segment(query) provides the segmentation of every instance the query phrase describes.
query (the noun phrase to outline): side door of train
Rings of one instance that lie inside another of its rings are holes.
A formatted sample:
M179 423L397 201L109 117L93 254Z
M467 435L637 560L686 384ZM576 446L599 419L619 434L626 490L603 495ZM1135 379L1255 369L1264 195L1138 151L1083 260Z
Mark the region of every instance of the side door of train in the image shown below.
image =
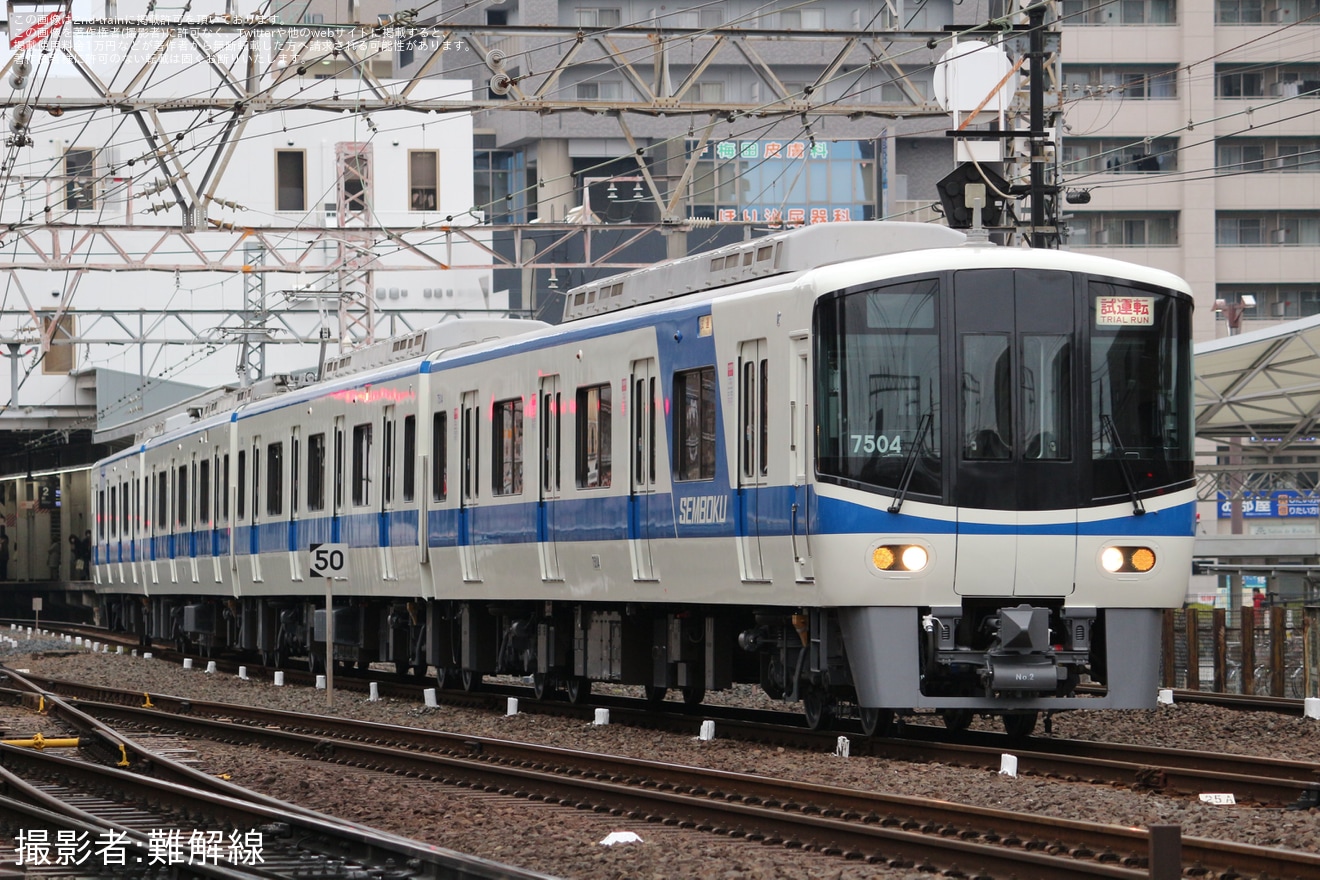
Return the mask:
M480 501L480 462L479 458L481 425L479 391L464 391L461 396L459 454L460 482L458 541L461 570L463 581L476 582L481 580L477 548L474 542L475 538L474 521Z
M630 373L630 491L628 499L628 533L634 581L658 581L652 550L652 536L657 528L652 516L662 512L656 500L657 484L657 442L663 442L663 430L657 438L657 398L658 368L654 358L632 361Z
M812 556L812 525L810 503L812 495L808 488L811 462L812 420L810 405L812 390L809 358L811 346L809 335L804 334L792 337L791 382L789 397L790 436L789 442L792 494L790 516L790 528L796 580L800 583L814 583L814 564Z
M958 433L955 489L959 514L955 588L961 594L1001 593L1012 582L1015 596L1063 595L1072 591L1077 535L1075 499L1079 477L1074 426L1077 403L1075 365L1079 363L1072 276L1055 272L981 269L954 273L955 340L958 384Z
M557 374L540 377L538 416L540 420L538 436L539 442L539 487L536 525L542 581L560 581L564 579L558 553L556 519L561 496L562 442L562 398L561 377Z
M736 370L737 397L735 433L737 459L735 504L738 551L742 580L752 582L770 581L771 572L765 563L762 544L763 522L773 515L766 497L769 469L768 407L769 403L769 358L767 341L762 339L740 342Z
M392 517L397 505L396 496L398 489L398 422L396 405L392 404L383 408L382 423L380 499L380 508L377 520L378 574L382 580L397 580L392 536Z

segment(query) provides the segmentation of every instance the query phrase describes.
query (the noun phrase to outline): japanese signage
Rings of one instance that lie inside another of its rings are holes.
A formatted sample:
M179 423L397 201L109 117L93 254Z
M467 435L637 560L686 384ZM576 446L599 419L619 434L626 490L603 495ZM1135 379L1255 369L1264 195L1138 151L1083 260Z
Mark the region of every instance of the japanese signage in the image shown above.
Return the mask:
M1154 324L1153 307L1154 297L1112 296L1099 296L1097 300L1096 325L1101 326L1126 325L1149 326Z
M1320 517L1320 496L1302 494L1292 490L1281 490L1270 493L1246 493L1242 501L1242 515L1246 518L1285 518ZM1222 519L1232 518L1232 502L1221 492L1218 497L1218 517Z

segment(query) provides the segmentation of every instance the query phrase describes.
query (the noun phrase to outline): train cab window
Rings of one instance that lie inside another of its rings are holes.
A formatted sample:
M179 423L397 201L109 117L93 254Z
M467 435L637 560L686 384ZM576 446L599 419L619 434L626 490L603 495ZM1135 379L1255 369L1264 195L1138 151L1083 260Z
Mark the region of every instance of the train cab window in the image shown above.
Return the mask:
M246 450L240 450L237 455L237 492L236 515L239 520L243 520L246 515Z
M610 487L611 481L612 452L611 443L611 413L610 384L578 388L576 402L577 409L576 466L576 485L580 488Z
M309 436L308 444L307 507L309 511L319 511L325 509L326 436L323 432Z
M883 490L893 490L901 485L910 459L909 490L915 494L938 495L942 493L940 340L938 323L940 282L935 279L916 279L869 289L843 292L820 298L813 316L815 383L813 406L816 436L816 468L822 478Z
M198 524L209 524L211 520L211 463L209 459L205 459L197 463L198 495Z
M98 503L99 515L97 518L97 538L103 541L106 539L107 521L108 516L106 504L107 492L103 489L98 491Z
M1089 395L1093 493L1095 498L1119 497L1157 487L1183 484L1193 479L1193 421L1191 331L1191 307L1188 301L1149 289L1092 281L1089 289L1090 308Z
M129 483L123 483L120 487L120 506L119 531L121 535L126 537L131 534L130 520L129 493Z
M519 398L499 401L494 404L492 418L492 493L497 496L522 494L523 488L523 401Z
M372 435L372 424L361 424L353 427L351 469L352 503L356 506L364 506L370 503L369 485L370 481L370 455Z
M110 489L109 504L109 517L110 521L109 528L111 538L118 536L118 525L116 520L117 508L117 489L113 485Z
M446 477L447 463L447 414L443 412L433 413L432 438L432 475L431 498L435 501L444 501L447 494L447 481Z
M963 457L967 460L1009 460L1012 456L1014 437L1011 407L1012 393L1009 336L994 334L968 334L962 337L963 359L961 386L964 432L963 443Z
M416 416L405 416L403 429L402 470L402 497L405 502L413 502L415 495L416 467Z
M267 514L271 516L280 516L283 512L284 477L283 468L283 442L267 444L266 455L266 463L268 470L268 477L266 481L266 506Z
M189 483L189 468L185 465L178 468L177 480L176 511L177 524L186 528L189 524L189 509L188 505L189 497L188 489Z
M1022 339L1022 370L1023 446L1025 459L1063 461L1071 459L1072 386L1071 351L1067 337L1060 335L1024 335Z
M228 490L230 483L230 458L227 453L223 457L221 471L221 481L217 489L217 493L220 499L221 515L224 521L228 522L230 514L229 507L229 494Z
M715 475L716 452L715 437L717 387L713 366L675 374L673 400L681 409L674 420L674 440L676 479L681 481L713 479Z

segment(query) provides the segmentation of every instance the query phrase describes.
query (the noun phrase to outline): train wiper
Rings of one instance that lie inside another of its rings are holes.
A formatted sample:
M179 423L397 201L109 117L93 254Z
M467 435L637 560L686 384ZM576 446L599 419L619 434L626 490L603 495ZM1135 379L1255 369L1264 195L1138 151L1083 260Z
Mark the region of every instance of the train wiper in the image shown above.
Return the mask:
M1132 501L1135 515L1144 515L1146 511L1136 488L1121 438L1111 417L1107 414L1101 413L1100 417L1102 429L1108 436L1110 441L1117 453L1121 473L1129 496Z
M917 430L915 441L910 448L904 462L904 466L897 493L894 500L886 511L893 514L899 513L906 497L918 456L924 447L926 440L926 435L933 420L933 412L929 410L921 416Z

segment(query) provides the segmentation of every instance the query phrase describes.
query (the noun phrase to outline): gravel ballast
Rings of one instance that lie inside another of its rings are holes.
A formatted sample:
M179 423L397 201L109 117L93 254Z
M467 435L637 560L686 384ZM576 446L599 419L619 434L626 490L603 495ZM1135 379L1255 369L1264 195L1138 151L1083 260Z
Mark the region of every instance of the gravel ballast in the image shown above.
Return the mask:
M914 868L887 868L541 804L510 797L479 795L429 782L392 778L330 764L315 766L277 754L198 742L199 764L211 772L231 774L234 783L316 809L448 848L569 878L710 878L714 880L757 880L776 876L838 879L930 877ZM1176 824L1188 835L1320 853L1320 810L1289 812L1243 806L1218 806L1147 791L1022 776L1013 778L989 771L861 757L848 758L720 740L704 742L688 736L523 713L513 716L449 707L429 710L416 703L388 699L373 703L358 695L338 690L333 712L353 718L487 736L875 791L925 797L1057 817L1132 826ZM1196 704L1177 704L1147 711L1075 712L1054 716L1054 736L1320 762L1320 722L1265 713L1244 713ZM259 678L248 681L124 654L13 654L0 657L9 666L49 676L128 689L326 714L325 692L303 687L277 687ZM751 688L710 696L710 701L765 703ZM599 844L608 833L635 830L643 842L609 847ZM997 718L976 722L998 730Z

